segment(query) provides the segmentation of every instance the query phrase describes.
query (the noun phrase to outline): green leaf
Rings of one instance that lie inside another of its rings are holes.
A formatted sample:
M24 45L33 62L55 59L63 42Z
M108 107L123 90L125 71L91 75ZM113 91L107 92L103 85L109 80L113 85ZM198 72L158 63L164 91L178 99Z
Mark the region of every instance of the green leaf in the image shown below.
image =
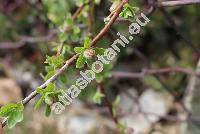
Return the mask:
M80 68L84 67L84 65L86 61L86 59L83 55L82 53L77 60L76 64L76 68Z
M80 33L80 28L76 26L74 26L73 29L73 33L76 34Z
M1 106L0 113L0 117L8 117L10 113L10 111L11 113L13 109L16 108L16 104L8 104L6 105L2 107Z
M132 21L136 18L135 17L136 12L140 9L138 7L134 7L128 4L128 3L126 4L125 4L122 11L119 15L119 16L124 18L125 19Z
M23 113L24 107L22 103L18 103L16 104L8 104L4 106L0 109L0 117L7 117L7 124L9 128L11 128L15 126L16 124L17 123L22 121L23 119Z
M45 93L54 91L56 88L55 84L53 83L49 83L45 89L44 90Z
M120 2L120 0L115 0L111 2L113 2L113 3L110 8L110 10L109 8L110 12L112 12L116 9Z
M53 93L57 91L55 90L56 88L55 84L53 83L49 83L46 87L45 89L40 88L40 87L36 89L37 93L40 93L41 95L40 99L35 103L34 109L38 109L44 100L46 104L47 102L50 103L50 100L46 100L50 98L48 98L49 96L47 95L55 94Z
M44 96L41 96L39 100L37 100L37 102L35 104L34 108L35 110L39 108L42 103L44 99Z
M53 94L55 93L53 92L49 92L51 93L46 93L45 96L45 103L49 105L51 105L53 103L53 99L48 95Z
M59 39L61 42L65 42L68 38L68 34L65 32L60 32L58 35Z
M90 48L91 40L89 37L86 37L84 41L84 48Z
M23 111L22 110L18 110L14 112L15 116L16 123L17 122L21 122L23 119Z
M101 73L97 74L96 72L95 76L97 83L99 83L103 81L103 75Z
M101 101L103 97L104 97L106 96L99 91L97 91L93 97L93 101L98 104L101 104Z
M84 4L88 3L90 1L88 0L75 0L77 6L79 7L83 5Z
M67 78L65 74L61 74L59 77L59 80L64 84L68 83L67 82Z
M45 106L45 116L48 117L50 116L51 112L51 108L47 103Z
M2 107L1 106L0 113L0 117L8 117L10 113L14 110L18 109L19 110L23 110L24 108L23 104L21 103L15 104L11 103L6 105Z
M96 54L103 55L104 55L105 49L103 48L94 48Z
M98 4L96 5L100 4L100 1L102 0L95 0L95 4Z
M72 33L70 37L73 42L78 42L80 37L78 36L80 35Z
M72 27L74 24L72 16L69 12L66 17L66 27Z
M46 60L47 61L43 62L54 68L54 70L61 67L63 65L64 61L64 56L63 55L60 55L56 56L47 56Z
M44 92L44 91L41 87L37 87L36 92L42 95Z
M47 71L49 72L45 75L44 79L45 81L51 78L56 72L55 70L51 71Z
M7 120L8 129L9 128L13 128L17 123L22 121L23 119L23 111L19 110L15 110L17 111L12 111L9 116Z
M76 53L83 53L85 50L85 48L83 47L75 47L74 50Z
M86 59L87 66L90 68L92 68L92 64L94 63L94 59Z
M115 99L113 103L113 106L118 106L120 101L120 96L118 95Z
M120 102L120 96L118 95L115 99L113 103L112 104L112 111L114 116L116 116L116 111L118 106Z
M163 91L164 87L163 86L160 82L160 81L157 80L156 77L152 76L145 76L144 79L144 83L147 84L147 85L152 87L157 90L162 91Z
M125 123L119 122L117 125L118 130L119 128L119 133L122 134L126 134L127 125Z

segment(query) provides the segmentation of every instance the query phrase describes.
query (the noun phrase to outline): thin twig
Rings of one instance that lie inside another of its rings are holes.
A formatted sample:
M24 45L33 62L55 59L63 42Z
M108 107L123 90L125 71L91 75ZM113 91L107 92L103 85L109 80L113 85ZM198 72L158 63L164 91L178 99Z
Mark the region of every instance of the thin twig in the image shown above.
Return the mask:
M79 14L80 14L83 9L85 5L83 5L79 7L73 15L72 18L73 20L76 19Z
M93 46L107 33L111 26L118 17L121 11L121 9L122 9L124 4L128 2L128 0L122 0L122 1L116 9L115 12L111 18L109 22L108 24L107 22L107 24L100 32L92 41L91 46Z
M164 74L173 72L186 73L184 74L192 75L200 77L200 73L194 72L193 70L184 68L174 67L175 68L170 68L154 69L147 69L141 72L134 72L136 73L128 72L114 72L113 71L112 76L117 78L119 77L120 78L142 78L147 75L162 74Z
M180 36L186 44L187 45L193 49L193 51L194 51L199 54L200 54L200 49L195 46L190 39L188 39L186 35L183 33L182 32L178 27L175 22L168 13L165 9L166 8L160 7L159 8L159 9L167 20L171 26L176 32L179 36L180 34Z
M106 105L112 118L116 125L118 125L119 122L117 117L118 116L114 115L113 110L113 106L110 102L107 95L106 94L105 90L103 86L103 85L102 81L101 83L98 83L98 88L99 88L101 93L105 95L105 97L104 97ZM118 129L117 132L118 134Z
M17 49L21 47L22 47L28 43L39 43L51 41L54 37L57 32L58 31L52 30L54 31L50 31L50 34L43 36L37 37L25 36L21 36L19 40L20 41L14 42L0 42L0 49Z
M76 10L72 17L73 20L75 20L81 12L83 9L85 5L86 4L83 5ZM61 54L65 43L63 42L61 42L61 44L59 48L58 47L57 55L60 55ZM70 32L72 29L68 27L68 29L67 27L65 31L67 32Z
M158 2L157 6L164 7L179 6L187 5L196 4L200 4L200 0L178 0L174 1L166 1Z

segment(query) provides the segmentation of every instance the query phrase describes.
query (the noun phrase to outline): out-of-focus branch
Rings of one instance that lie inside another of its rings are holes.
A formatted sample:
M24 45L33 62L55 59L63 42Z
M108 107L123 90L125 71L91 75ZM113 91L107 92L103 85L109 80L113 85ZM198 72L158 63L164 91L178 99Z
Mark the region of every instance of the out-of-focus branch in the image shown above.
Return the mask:
M41 18L42 21L42 16L40 15L44 15L43 16L48 23L52 23L47 16L48 15L44 12L42 7L39 8L36 4L34 4L28 0L25 0L25 3L29 6L31 6L29 7L36 11L39 18Z
M101 93L105 95L105 100L106 106L107 106L109 111L112 118L116 125L117 124L119 123L118 119L114 114L112 108L113 107L108 98L106 94L105 90L103 86L103 83L98 83L98 88L99 88Z
M159 8L159 9L162 13L163 15L166 19L170 25L177 33L183 40L186 44L187 45L191 48L194 49L192 50L199 54L200 52L199 48L197 48L187 36L179 29L175 22L170 15L165 9L166 8L160 7Z
M85 5L83 5L79 7L74 14L73 13L72 19L76 19L79 14L80 14L83 9Z
M173 0L175 1L165 1L159 2L158 1L157 6L161 7L165 7L178 6L188 5L195 4L200 4L200 0L175 0L177 1Z
M15 49L19 48L23 46L27 43L39 43L46 42L50 41L54 38L56 31L51 31L53 32L49 32L51 33L45 36L36 37L24 36L20 37L20 40L16 42L0 42L0 49Z
M200 77L200 73L194 72L193 70L184 68L174 67L175 68L170 68L154 69L145 69L144 71L140 72L133 73L129 72L113 72L112 75L114 77L119 78L117 77L122 78L142 78L147 75L162 74L170 73L175 72L182 73L190 75L192 75Z

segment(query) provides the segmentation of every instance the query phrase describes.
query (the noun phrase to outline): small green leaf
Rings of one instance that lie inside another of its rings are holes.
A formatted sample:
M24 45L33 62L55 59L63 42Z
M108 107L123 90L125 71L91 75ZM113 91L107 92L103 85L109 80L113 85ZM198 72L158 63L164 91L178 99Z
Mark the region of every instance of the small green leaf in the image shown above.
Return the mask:
M73 33L76 34L80 33L80 28L76 26L74 26L73 29Z
M41 87L37 87L36 92L42 95L44 92L44 91Z
M120 2L120 0L115 0L111 2L113 2L113 3L110 8L110 10L109 8L110 12L112 12L116 9Z
M120 96L118 95L115 99L113 103L112 104L112 111L114 116L116 116L116 111L118 106L120 102Z
M71 27L75 24L73 24L73 19L71 14L69 12L66 17L66 25L67 27Z
M78 36L80 35L76 34L72 33L70 36L71 40L74 42L78 42L80 37Z
M24 107L22 103L17 103L19 104L8 104L4 106L0 109L0 117L7 117L7 124L9 128L11 128L15 126L16 124L17 123L22 121L23 119L23 111Z
M37 102L35 104L34 108L35 110L39 108L42 103L44 99L44 96L41 96L39 100L37 100Z
M50 116L51 112L51 108L47 103L45 106L45 116L48 117Z
M118 130L119 128L119 133L122 134L126 134L127 125L125 123L119 122L117 125Z
M74 50L76 53L83 53L85 50L85 48L83 47L75 47Z
M11 103L6 105L2 107L1 106L0 113L0 117L8 117L11 112L16 109L21 110L25 109L24 108L23 104L21 103L15 104Z
M13 128L17 123L22 121L23 119L23 113L20 111L14 111L16 112L12 111L14 112L10 113L10 115L7 120L8 129L9 128Z
M45 75L44 79L45 81L51 78L56 72L55 70L51 71L47 71L49 72Z
M101 104L101 101L103 97L104 97L106 96L99 91L97 91L94 96L93 99L94 102L98 104Z
M90 1L88 0L75 0L77 6L79 7L83 5L84 4L88 3Z
M118 95L115 99L113 103L113 106L118 106L120 101L120 96Z
M11 113L13 109L16 108L16 104L8 104L6 105L2 107L1 106L0 113L0 117L8 117L10 113L10 111Z
M23 111L21 110L16 110L18 111L14 112L15 114L15 118L16 122L21 122L23 119Z
M67 82L67 78L65 74L61 74L59 77L59 80L64 84L68 83Z
M124 18L125 19L132 21L135 19L135 13L140 9L136 7L134 7L132 6L127 3L128 4L125 4L122 11L119 15L119 16Z
M99 73L98 75L96 72L95 76L97 83L99 83L103 81L103 75Z
M105 49L103 48L94 48L96 54L103 55L104 55Z
M59 39L61 42L65 42L68 38L68 34L65 32L60 32L58 35Z
M49 83L45 89L44 88L45 93L54 91L56 87L54 83Z
M147 84L147 85L152 87L156 90L163 91L163 88L164 90L162 83L161 85L160 81L157 80L156 77L152 76L148 76L150 75L144 77L144 83Z
M63 64L64 60L64 56L63 55L60 55L56 56L47 56L47 58L45 62L43 63L47 63L47 64L55 67L56 68L61 67Z
M83 55L82 53L77 60L76 64L76 68L80 68L84 67L84 65L86 61L86 59Z
M53 99L49 96L49 93L48 93L46 94L45 95L45 103L49 105L51 105L53 103ZM52 94L54 93L53 91Z
M89 37L86 37L84 41L84 48L90 48L91 40Z

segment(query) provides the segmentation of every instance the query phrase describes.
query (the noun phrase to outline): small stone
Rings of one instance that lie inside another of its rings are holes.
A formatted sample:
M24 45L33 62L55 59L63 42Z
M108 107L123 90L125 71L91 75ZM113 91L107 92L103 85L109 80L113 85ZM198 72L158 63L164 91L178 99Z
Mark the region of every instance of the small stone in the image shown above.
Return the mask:
M173 103L173 98L170 94L166 93L157 92L154 90L150 89L146 91L141 95L141 96L139 100L140 107L142 112L143 112L148 115L147 116L148 120L153 123L157 122L162 116L166 116L171 107L172 107Z

